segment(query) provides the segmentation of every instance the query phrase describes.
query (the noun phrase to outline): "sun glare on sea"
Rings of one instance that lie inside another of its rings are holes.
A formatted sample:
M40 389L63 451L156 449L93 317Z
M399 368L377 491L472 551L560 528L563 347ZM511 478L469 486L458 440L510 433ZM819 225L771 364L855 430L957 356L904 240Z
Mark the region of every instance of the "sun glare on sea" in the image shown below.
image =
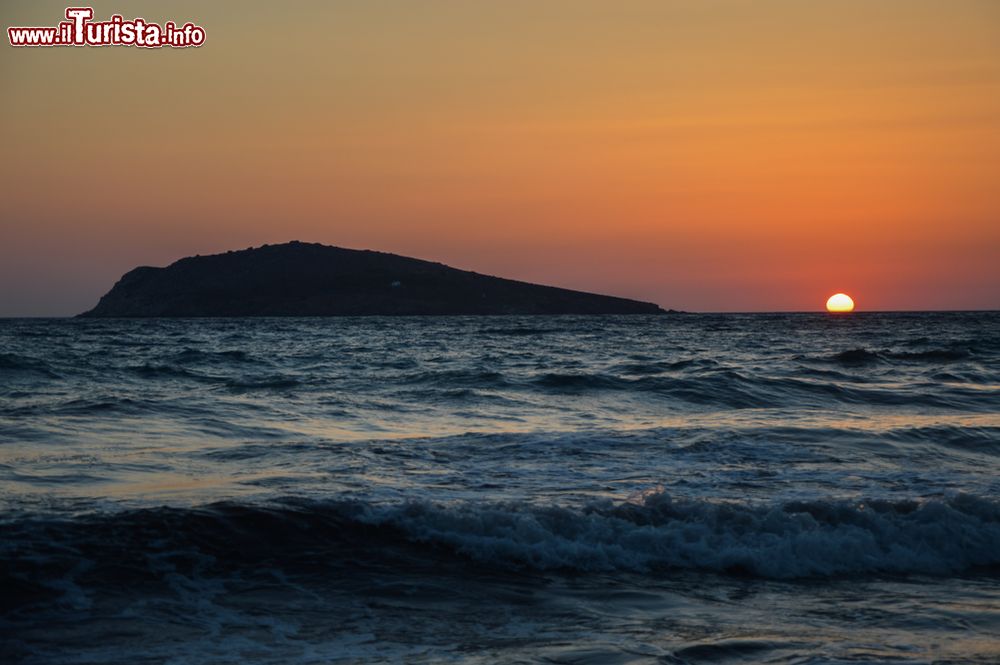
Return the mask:
M855 304L852 298L846 294L842 293L837 293L829 298L826 303L826 308L828 312L835 313L842 313L851 312L855 309Z

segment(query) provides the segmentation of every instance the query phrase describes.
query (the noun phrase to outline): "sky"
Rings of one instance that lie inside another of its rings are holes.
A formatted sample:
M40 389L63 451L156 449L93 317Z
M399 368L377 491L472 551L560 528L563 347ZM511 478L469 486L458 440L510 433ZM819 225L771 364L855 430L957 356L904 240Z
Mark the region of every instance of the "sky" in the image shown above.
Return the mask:
M93 2L95 16L198 23L207 33L201 48L148 50L126 47L24 48L0 47L0 316L63 316L89 309L129 268L168 264L180 257L294 240L395 252L495 275L646 300L688 311L816 311L838 290L852 294L860 310L1000 309L1000 2L989 0L689 0L519 0L148 2ZM67 5L44 0L3 0L2 27L57 25Z

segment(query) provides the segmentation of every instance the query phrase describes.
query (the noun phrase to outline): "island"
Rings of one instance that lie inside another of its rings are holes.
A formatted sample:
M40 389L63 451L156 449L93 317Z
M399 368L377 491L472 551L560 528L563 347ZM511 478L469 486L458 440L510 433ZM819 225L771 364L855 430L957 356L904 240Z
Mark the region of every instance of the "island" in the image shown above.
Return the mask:
M287 243L182 259L166 267L138 267L125 274L94 308L78 316L85 317L207 317L413 315L610 315L667 313L656 304L500 278L453 268L439 263L370 250L358 250L294 241Z

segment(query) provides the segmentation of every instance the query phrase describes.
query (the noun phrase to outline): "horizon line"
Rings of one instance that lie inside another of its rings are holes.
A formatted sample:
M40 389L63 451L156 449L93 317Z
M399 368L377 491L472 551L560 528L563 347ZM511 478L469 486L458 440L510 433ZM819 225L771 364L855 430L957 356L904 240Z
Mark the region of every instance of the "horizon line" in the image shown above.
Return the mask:
M830 312L821 310L673 310L658 314L499 314L432 314L359 315L251 316L191 316L187 317L167 316L107 317L105 319L141 320L160 319L182 319L199 320L214 319L295 319L396 318L445 318L449 317L482 318L511 317L515 318L534 317L658 317L677 315L747 315L806 314L848 317L855 315L878 314L910 314L933 313L941 314L980 313L1000 313L1000 307L980 309L864 310L848 312ZM77 313L66 315L0 315L0 320L25 319L75 319L80 317Z

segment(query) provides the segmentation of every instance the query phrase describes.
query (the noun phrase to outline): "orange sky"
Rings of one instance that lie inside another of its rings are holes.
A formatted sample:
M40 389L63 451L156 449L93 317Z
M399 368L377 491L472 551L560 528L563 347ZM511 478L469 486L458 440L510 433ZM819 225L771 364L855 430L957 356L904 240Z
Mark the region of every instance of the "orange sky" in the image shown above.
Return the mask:
M968 0L553 1L157 2L94 2L98 20L116 13L157 22L193 20L207 29L203 48L149 51L124 47L32 49L0 45L0 315L69 315L91 307L123 272L137 265L163 265L183 256L295 239L396 252L498 275L632 297L687 310L821 310L828 295L840 290L854 295L860 310L1000 308L1000 2ZM2 25L56 25L66 3L4 0Z

